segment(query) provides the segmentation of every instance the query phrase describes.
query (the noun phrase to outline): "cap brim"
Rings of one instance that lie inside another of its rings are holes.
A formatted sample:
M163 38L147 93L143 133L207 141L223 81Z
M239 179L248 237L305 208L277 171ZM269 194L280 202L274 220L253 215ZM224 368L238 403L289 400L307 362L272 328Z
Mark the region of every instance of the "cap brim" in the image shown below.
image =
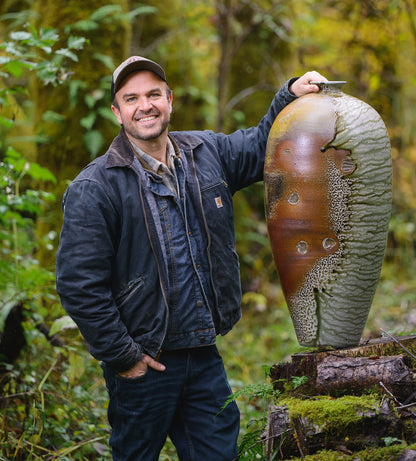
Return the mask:
M136 72L146 70L150 71L154 73L162 80L166 82L166 78L165 74L163 70L160 66L153 62L148 60L138 60L130 63L124 68L120 72L117 76L115 83L113 80L111 90L114 98L115 94L120 88L124 79L130 74Z

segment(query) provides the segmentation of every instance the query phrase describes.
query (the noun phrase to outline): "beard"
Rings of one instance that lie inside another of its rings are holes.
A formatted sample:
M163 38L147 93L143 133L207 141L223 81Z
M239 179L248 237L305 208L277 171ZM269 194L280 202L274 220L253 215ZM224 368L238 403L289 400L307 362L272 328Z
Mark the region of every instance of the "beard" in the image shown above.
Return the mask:
M160 136L167 130L170 122L170 114L164 115L161 113L149 113L151 114L141 115L143 116L159 115L153 127L141 127L139 121L135 120L122 120L124 129L129 136L137 140L146 141L157 139Z

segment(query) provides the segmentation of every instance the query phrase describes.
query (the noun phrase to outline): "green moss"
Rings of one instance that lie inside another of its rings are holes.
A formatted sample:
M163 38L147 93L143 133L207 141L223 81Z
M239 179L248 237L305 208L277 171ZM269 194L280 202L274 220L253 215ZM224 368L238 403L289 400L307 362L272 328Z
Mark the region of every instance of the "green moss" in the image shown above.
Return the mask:
M407 443L414 440L414 424L412 420L408 425L395 412L394 407L383 401L383 396L374 395L346 396L338 398L323 396L308 398L280 398L277 403L287 408L294 441L306 456L304 459L311 461L334 461L338 460L361 461L396 461L396 455L408 449L416 450L416 444L408 446ZM289 443L281 448L288 455L297 453ZM328 449L311 455L321 448Z
M324 450L314 455L310 455L300 458L292 458L292 461L358 461L394 461L398 455L402 453L407 449L412 450L416 450L416 444L409 446L405 444L395 445L388 447L374 448L370 448L352 454L348 454L338 451Z
M317 426L324 427L329 430L353 425L361 421L363 414L370 412L376 415L380 412L380 400L378 396L374 395L367 395L365 396L346 396L335 399L327 396L304 400L291 398L279 400L279 403L287 406L289 410L290 421L300 418L307 418Z

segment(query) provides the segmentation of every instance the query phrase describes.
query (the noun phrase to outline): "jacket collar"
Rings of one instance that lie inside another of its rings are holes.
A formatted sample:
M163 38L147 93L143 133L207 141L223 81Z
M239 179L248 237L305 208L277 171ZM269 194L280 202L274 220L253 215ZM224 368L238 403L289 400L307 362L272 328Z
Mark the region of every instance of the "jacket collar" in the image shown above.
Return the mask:
M122 129L110 146L107 153L106 168L131 166L135 157L133 150L123 128ZM192 150L202 143L201 139L188 132L173 132L168 134L174 145L176 144L180 150Z
M106 168L119 167L130 166L133 162L134 158L134 154L133 149L125 133L123 127L115 139L113 140L107 152Z
M189 132L173 132L169 133L170 138L177 144L180 149L188 150L192 150L201 144L202 144L202 140L198 137Z

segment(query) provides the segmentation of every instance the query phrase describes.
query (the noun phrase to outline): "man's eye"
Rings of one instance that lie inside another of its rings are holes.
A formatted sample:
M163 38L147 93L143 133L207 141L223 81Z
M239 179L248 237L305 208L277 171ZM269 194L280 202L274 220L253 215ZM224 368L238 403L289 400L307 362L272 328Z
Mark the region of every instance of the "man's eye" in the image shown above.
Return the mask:
M137 99L134 97L129 97L128 99L127 97L127 102L133 102Z

